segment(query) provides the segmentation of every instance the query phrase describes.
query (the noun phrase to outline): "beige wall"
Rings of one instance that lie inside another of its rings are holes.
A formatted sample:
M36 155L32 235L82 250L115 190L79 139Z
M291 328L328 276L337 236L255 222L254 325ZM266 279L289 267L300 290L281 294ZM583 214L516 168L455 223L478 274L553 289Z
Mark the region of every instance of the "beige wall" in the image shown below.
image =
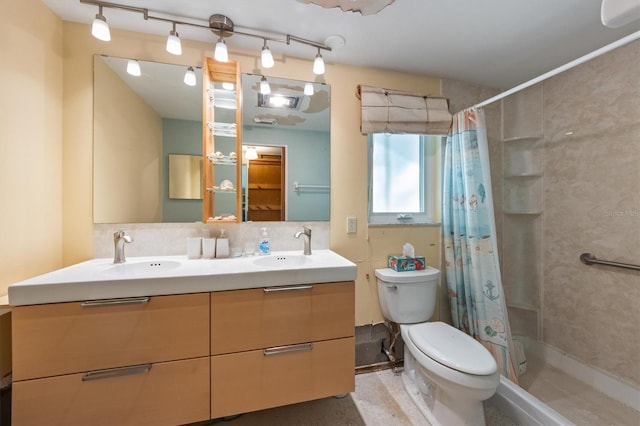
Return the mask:
M359 102L355 95L356 85L362 84L435 94L440 94L439 80L427 77L331 64L328 53L325 80L332 88L331 131L331 248L358 264L356 320L358 325L382 321L378 303L374 269L385 265L386 255L400 251L403 243L408 241L415 245L417 254L426 255L429 263L439 268L440 227L391 228L367 229L367 140L359 131ZM201 65L203 55L211 55L212 44L183 41L183 55L177 58L165 52L165 37L113 30L111 43L103 43L91 37L89 25L64 22L65 75L64 112L64 198L63 209L64 231L64 264L71 264L91 258L93 254L92 183L92 55L97 53L171 63ZM287 57L276 57L276 67L265 71L265 75L306 80L312 79L311 62ZM230 45L230 59L240 61L242 71L260 73L258 50L247 52L234 51ZM358 219L358 234L346 235L346 219L350 215Z
M102 166L93 170L94 188L100 195L95 204L94 218L97 223L117 223L129 220L135 222L162 222L162 189L161 185L162 155L162 118L103 61L98 56L95 60L94 78L98 83L94 89L94 96L100 101L94 103L94 155L99 158Z
M63 23L38 0L0 0L0 27L2 31L0 46L2 61L0 68L0 183L0 289L0 295L6 294L11 283L61 267L63 234L62 229L62 79L63 69L62 46Z

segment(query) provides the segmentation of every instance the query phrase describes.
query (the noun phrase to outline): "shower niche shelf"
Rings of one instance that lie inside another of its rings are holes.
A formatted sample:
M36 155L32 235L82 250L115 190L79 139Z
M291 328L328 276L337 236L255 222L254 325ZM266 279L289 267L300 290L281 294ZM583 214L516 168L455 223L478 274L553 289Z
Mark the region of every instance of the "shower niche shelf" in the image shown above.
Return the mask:
M544 195L544 155L545 135L543 111L544 103L542 85L538 84L506 97L502 102L501 166L502 214L501 220L502 234L501 246L502 250L501 267L506 304L508 308L512 334L537 339L541 338L542 258Z
M524 213L537 213L542 211L542 205L543 201L542 192L542 179L539 177L528 177L530 178L505 179L503 183L503 211L507 212Z
M509 143L530 142L534 142L542 138L541 134L540 136L520 136L507 138L503 140L504 142Z
M513 308L523 310L535 312L539 312L539 308L535 306L529 304L523 303L507 303L508 308Z
M503 176L541 176L543 171L542 168L542 139L534 138L522 143L514 144L505 143L503 146Z
M540 211L511 211L503 210L503 213L509 215L531 215L533 216L540 215L544 212Z
M536 173L532 174L507 174L502 176L507 179L530 178L537 178L542 177L542 173Z

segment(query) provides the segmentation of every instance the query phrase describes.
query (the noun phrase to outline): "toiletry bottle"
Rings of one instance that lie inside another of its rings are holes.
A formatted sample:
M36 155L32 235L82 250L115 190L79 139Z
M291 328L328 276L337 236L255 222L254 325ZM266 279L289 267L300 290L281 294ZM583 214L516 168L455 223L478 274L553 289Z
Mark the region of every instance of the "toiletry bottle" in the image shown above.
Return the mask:
M216 238L216 250L215 254L216 258L224 258L229 257L229 240L225 234L225 230L221 229L220 235Z
M258 251L260 255L269 255L271 251L270 242L270 240L267 233L267 228L262 227L264 228L261 228L262 234L260 240L259 238L258 247Z

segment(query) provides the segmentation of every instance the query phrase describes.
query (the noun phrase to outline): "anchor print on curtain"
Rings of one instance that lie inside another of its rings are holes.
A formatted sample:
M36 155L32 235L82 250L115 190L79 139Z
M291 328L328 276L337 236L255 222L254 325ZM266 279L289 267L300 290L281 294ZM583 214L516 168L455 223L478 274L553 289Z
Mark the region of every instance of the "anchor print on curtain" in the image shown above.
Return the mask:
M483 109L469 109L455 115L451 129L446 141L444 165L442 200L443 224L443 235L445 251L445 271L454 325L481 342L492 354L497 361L499 372L518 384L518 375L515 366L515 358L500 273L497 248L486 130Z

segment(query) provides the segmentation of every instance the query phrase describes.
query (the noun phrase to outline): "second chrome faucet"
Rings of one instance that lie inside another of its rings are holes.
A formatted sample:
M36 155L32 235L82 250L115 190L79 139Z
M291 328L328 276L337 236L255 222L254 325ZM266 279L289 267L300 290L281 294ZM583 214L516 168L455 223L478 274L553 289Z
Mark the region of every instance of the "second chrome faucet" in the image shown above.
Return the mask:
M123 230L119 230L114 233L114 264L122 263L126 262L124 251L124 247L125 243L130 243L134 240L130 236L126 235Z
M303 237L304 244L303 255L311 255L311 229L305 226L303 226L303 231L300 231L294 234L294 237L297 238Z

